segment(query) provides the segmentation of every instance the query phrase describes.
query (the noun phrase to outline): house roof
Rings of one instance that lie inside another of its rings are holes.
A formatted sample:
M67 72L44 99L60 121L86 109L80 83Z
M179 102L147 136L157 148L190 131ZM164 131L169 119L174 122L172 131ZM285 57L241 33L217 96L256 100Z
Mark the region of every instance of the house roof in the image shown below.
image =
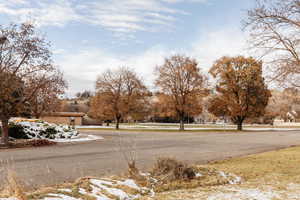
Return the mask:
M50 113L47 113L43 115L45 116L49 116L64 117L82 117L86 115L85 113L79 112L54 112Z

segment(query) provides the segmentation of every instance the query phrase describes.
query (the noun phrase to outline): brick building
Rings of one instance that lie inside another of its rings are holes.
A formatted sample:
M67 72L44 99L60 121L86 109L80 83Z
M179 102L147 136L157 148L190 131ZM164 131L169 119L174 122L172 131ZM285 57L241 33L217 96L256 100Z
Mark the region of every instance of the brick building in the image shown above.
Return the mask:
M77 112L53 112L55 113L50 113L46 114L40 118L43 120L51 123L62 124L71 125L71 121L73 120L75 121L75 125L83 125L83 118L86 114L85 113Z

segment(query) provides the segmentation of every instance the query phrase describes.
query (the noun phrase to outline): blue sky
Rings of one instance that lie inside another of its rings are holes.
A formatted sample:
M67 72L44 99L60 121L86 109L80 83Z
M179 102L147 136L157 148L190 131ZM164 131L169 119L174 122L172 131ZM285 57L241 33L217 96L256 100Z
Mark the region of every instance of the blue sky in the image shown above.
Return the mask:
M154 78L153 71L156 65L162 64L164 57L177 53L181 53L196 58L201 68L205 71L212 65L213 61L222 56L229 55L247 54L246 45L246 35L241 30L241 21L246 15L246 10L254 6L254 0L0 0L0 24L16 23L28 21L35 23L38 29L52 44L54 62L59 65L69 83L68 95L71 96L77 92L86 89L93 90L97 75L109 68L115 68L121 66L128 66L133 68L143 77L150 88L152 82Z

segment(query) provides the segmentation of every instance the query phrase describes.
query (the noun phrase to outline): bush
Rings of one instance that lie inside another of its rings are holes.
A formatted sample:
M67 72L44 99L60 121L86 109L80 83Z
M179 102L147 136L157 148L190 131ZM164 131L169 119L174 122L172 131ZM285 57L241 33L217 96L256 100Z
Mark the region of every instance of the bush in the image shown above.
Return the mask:
M29 138L25 132L24 129L24 127L20 125L12 123L10 123L9 126L9 136L16 139L29 139Z
M16 148L31 147L35 147L48 146L57 144L56 142L50 141L46 139L29 139L31 140L23 139L18 139L20 140L11 141L9 145L12 148Z
M55 139L55 135L59 132L54 128L56 127L47 127L45 130L40 132L40 135L44 136L46 138L51 139Z
M50 141L46 139L33 139L35 140L30 140L26 142L26 146L30 146L37 147L44 146L55 145L56 143L57 142Z
M175 159L171 158L158 158L154 167L152 171L152 175L156 177L161 177L163 176L165 180L170 181L184 179L191 179L195 178L196 174L194 169L186 164Z

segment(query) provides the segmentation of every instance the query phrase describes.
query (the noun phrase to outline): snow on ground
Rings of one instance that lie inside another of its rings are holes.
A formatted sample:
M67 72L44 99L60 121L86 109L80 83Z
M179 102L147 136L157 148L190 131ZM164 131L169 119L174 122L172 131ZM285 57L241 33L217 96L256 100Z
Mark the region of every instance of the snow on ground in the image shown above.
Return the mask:
M150 193L150 189L144 187L140 187L134 180L130 179L121 180L105 179L98 179L92 178L88 179L88 183L91 189L92 190L87 190L79 186L78 190L79 194L84 195L87 197L93 197L99 200L114 200L116 199L121 200L135 200L141 197L141 195ZM78 198L72 196L72 189L67 188L57 189L57 192L53 192L45 194L39 200L80 200L83 198L76 197ZM13 198L0 198L0 200L17 200L19 199Z
M43 199L45 200L79 200L76 198L72 197L62 194L55 194L49 193L48 195L50 196Z
M241 177L234 175L236 174L230 174L232 173L226 174L225 172L221 171L219 171L219 175L225 179L228 180L228 183L234 185L234 184L238 184L242 182L242 181Z
M0 198L0 200L19 200L17 198L11 197L9 198Z
M84 134L79 134L78 137L73 138L69 139L55 139L50 141L54 141L60 143L76 142L83 142L90 141L101 140L105 139L101 136L92 135Z
M12 124L23 127L23 130L26 135L26 138L33 139L46 139L60 143L73 142L80 142L89 141L100 140L104 139L103 137L94 135L84 134L79 134L79 133L76 129L71 127L67 125L59 125L51 123L46 122L41 120L33 119L14 118L9 122Z
M285 187L277 187L276 185L272 186L268 185L268 186L263 185L251 186L246 184L236 185L215 186L204 188L199 188L182 190L170 191L159 194L153 199L176 200L209 200L300 200L300 185L296 184L289 184ZM148 200L153 200L150 198L145 198Z
M92 190L91 191L87 191L87 190L83 188L79 188L79 193L83 195L94 197L98 200L112 200L116 199L123 200L134 200L140 198L142 194L147 194L150 190L150 189L143 187L138 186L135 181L131 179L127 179L122 181L121 180L101 179L89 179L89 183ZM66 195L67 193L63 194L65 195L59 194L55 194L51 193L46 195L47 196L52 196L50 197L43 198L43 200L58 200L58 196L60 200L78 200L78 199L71 196ZM60 191L68 191L68 189L60 189Z
M267 200L280 199L280 195L275 192L271 191L262 191L258 189L233 189L226 192L219 192L215 194L211 195L206 199L209 200L242 200L246 199L253 200Z
M261 200L272 200L276 199L281 200L296 200L300 199L300 193L299 189L300 185L297 185L297 188L292 188L288 185L286 189L284 190L278 190L278 188L270 187L271 186L256 188L252 188L230 187L221 187L219 191L213 194L208 195L207 200Z

